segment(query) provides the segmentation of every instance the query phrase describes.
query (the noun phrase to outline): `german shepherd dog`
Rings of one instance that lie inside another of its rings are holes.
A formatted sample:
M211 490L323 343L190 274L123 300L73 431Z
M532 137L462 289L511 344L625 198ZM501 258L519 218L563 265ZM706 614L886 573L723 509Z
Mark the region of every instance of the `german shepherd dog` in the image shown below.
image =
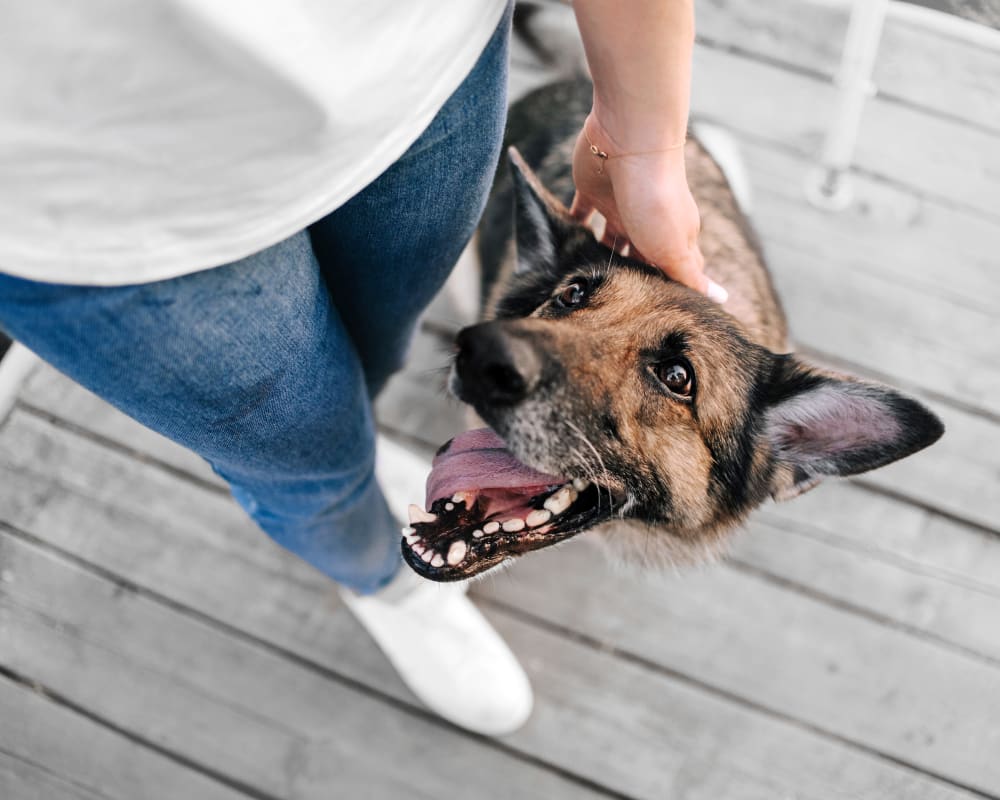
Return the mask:
M693 138L686 146L687 176L703 220L700 240L708 275L728 289L730 298L721 306L641 262L613 252L567 212L572 195L571 153L592 99L591 83L582 78L541 88L512 107L508 125L509 164L501 166L479 233L486 321L459 332L451 378L451 392L470 405L490 427L465 433L440 447L427 485L426 509L413 505L402 543L404 559L420 575L439 582L467 579L517 556L595 529L618 555L656 565L692 563L719 555L731 530L768 497L785 500L815 486L825 476L855 474L885 465L928 446L943 434L943 425L927 408L889 388L808 365L788 352L786 323L756 241L723 172L704 147Z

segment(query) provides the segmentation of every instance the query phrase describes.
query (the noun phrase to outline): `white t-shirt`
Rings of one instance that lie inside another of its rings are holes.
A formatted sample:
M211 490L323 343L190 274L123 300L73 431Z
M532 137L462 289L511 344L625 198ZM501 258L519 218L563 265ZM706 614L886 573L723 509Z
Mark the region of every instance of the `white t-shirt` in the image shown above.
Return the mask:
M12 0L0 0L0 272L43 281L99 285L137 283L177 276L236 260L281 240L332 211L372 181L412 144L471 70L501 18L507 0Z

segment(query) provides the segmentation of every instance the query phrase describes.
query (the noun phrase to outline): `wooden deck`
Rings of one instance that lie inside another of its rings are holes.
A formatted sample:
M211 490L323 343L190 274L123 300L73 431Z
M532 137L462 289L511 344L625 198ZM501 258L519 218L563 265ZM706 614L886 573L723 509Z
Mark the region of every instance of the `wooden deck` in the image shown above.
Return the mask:
M1000 799L1000 183L1000 48L995 37L970 41L963 27L931 31L898 17L889 22L876 76L882 91L867 110L853 176L857 202L840 215L807 206L801 188L826 126L846 4L837 0L701 0L694 113L730 128L743 145L756 196L755 216L800 349L815 358L894 383L925 399L945 420L949 432L934 448L894 466L758 512L725 564L678 575L638 576L612 571L584 541L536 555L473 589L477 601L523 660L536 688L537 708L524 730L499 740L470 736L431 716L408 692L323 578L256 532L201 460L136 425L44 365L30 374L0 432L0 796L1 800L408 798L646 798L660 800ZM428 453L461 426L461 410L440 388L447 336L467 315L444 294L431 310L407 371L396 377L378 409L385 431ZM513 85L518 93L548 75L517 50Z

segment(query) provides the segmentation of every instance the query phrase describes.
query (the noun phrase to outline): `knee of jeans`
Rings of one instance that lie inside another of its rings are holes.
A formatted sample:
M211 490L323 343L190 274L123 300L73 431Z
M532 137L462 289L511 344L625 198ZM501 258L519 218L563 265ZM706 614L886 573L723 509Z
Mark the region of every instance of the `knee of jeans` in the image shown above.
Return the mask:
M372 504L372 496L382 497L374 476L374 456L350 464L329 466L322 470L315 465L297 472L284 467L272 471L267 465L226 464L212 463L212 469L230 485L232 496L261 529L281 544L292 549L290 542L309 538L309 532L320 530L336 531L342 527L341 521L357 513L359 508Z
M361 375L345 376L342 383L300 374L297 368L277 365L272 369L245 376L207 398L202 407L203 417L196 449L228 479L277 484L309 481L343 488L345 492L369 479L373 473L374 449L374 428Z

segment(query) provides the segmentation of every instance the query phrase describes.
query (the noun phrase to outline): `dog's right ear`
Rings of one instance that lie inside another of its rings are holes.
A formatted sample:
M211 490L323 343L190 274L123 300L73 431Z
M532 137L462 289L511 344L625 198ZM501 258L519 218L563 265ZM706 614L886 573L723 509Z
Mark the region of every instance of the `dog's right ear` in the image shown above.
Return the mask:
M780 500L787 499L814 487L823 477L853 475L885 465L923 449L936 441L945 432L941 421L924 405L886 386L808 366L791 355L776 356L766 414L766 429L777 463L784 468L775 473L771 495Z
M569 233L576 225L568 209L543 186L538 177L526 163L516 147L510 146L508 153L514 188L515 203L514 220L517 262L516 272L520 273L543 267L554 267L557 262L559 249Z

